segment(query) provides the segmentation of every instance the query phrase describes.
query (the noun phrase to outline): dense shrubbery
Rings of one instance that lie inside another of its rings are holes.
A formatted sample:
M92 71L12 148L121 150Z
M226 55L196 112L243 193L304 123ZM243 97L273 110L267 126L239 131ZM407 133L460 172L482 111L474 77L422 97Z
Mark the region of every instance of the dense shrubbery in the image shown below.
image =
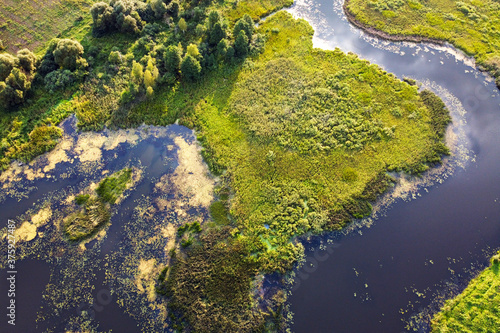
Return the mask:
M35 70L38 65L38 59L32 52L26 49L18 51L17 56L6 53L0 54L0 99L3 108L8 109L23 103L29 90L30 90Z

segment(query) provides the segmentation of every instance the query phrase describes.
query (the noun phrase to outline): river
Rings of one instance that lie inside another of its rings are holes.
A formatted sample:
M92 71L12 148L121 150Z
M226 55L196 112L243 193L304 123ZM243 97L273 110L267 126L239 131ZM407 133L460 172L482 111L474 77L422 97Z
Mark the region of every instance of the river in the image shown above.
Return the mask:
M415 331L426 332L430 329L425 321L415 320L436 309L436 301L465 287L473 274L488 264L489 255L500 247L500 95L493 81L473 67L473 62L451 47L424 44L396 43L380 40L367 35L347 22L340 0L299 0L289 10L294 16L306 19L315 29L314 46L329 49L339 48L345 52L353 52L401 78L408 77L416 80L435 92L443 99L452 113L454 124L447 136L455 147L454 155L447 160L444 167L424 177L419 186L414 186L408 193L401 187L396 191L404 196L386 196L387 201L393 203L381 208L376 217L361 221L348 232L314 238L306 243L306 265L298 271L289 301L291 310L294 314L293 332L382 333Z

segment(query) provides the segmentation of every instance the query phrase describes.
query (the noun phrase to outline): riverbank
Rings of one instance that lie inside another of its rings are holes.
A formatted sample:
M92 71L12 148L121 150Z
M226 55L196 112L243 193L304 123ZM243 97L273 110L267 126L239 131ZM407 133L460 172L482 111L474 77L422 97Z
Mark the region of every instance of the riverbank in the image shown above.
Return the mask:
M493 33L483 33L500 26L500 22L494 14L496 7L500 8L498 4L490 1L486 5L476 6L463 3L457 5L446 3L441 5L447 10L441 11L438 5L426 4L422 5L418 2L412 2L406 5L397 4L390 4L379 8L375 3L370 4L361 0L345 0L343 6L344 12L350 23L371 35L391 41L424 42L440 45L450 44L464 52L469 56L474 57L478 69L488 73L496 80L496 84L500 89L500 39ZM482 19L477 19L478 15Z

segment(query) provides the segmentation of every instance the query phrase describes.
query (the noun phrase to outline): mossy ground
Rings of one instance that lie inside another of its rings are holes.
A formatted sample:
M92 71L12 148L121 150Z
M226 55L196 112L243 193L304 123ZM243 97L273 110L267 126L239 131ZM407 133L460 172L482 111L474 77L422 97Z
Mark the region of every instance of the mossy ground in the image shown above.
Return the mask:
M491 258L491 266L482 272L475 278L470 283L466 289L457 297L446 302L439 313L435 315L432 321L432 328L431 332L435 333L456 332L472 333L481 332L497 332L500 325L500 253Z
M360 22L368 27L372 27L394 36L420 36L449 42L469 55L474 57L476 61L490 71L495 77L500 78L500 18L497 14L500 10L500 2L493 0L484 0L480 1L470 0L457 1L453 0L431 0L427 1L417 0L404 1L400 0L379 0L375 1L359 0L348 0L347 9ZM500 80L496 81L500 84Z

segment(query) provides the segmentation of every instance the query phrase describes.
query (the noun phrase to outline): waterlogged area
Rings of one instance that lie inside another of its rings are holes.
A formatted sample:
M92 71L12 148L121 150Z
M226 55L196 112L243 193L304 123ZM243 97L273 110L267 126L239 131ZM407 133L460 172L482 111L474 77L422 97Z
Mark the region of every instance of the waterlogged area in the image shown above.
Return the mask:
M175 245L175 232L178 225L196 221L203 223L207 217L207 208L212 199L214 180L208 177L208 170L201 160L200 149L192 130L176 125L161 127L143 126L136 129L90 133L76 133L75 120L73 116L62 124L66 135L53 151L38 158L28 165L16 165L1 175L0 184L2 188L0 220L6 223L0 234L5 237L8 218L14 220L17 226L16 267L17 271L16 290L16 326L3 326L1 332L55 332L88 330L130 332L159 332L165 329L167 312L165 303L156 299L155 282L169 252ZM75 196L95 187L105 177L125 168L132 169L132 182L110 208L111 220L98 233L80 243L70 243L63 237L62 222L75 201ZM1 290L8 290L7 279L1 279Z
M490 255L500 247L500 146L500 96L493 80L473 68L473 62L451 47L382 41L367 35L348 23L343 13L341 1L320 1L299 1L289 10L297 17L306 19L315 28L314 46L327 49L339 48L345 52L353 52L401 78L407 77L416 80L424 87L433 91L441 97L451 111L454 123L447 132L447 140L453 155L441 166L417 181L403 178L393 192L387 195L375 210L374 217L358 222L342 234L324 236L305 243L307 260L303 268L297 271L290 302L294 318L293 332L387 332L428 331L429 312L437 310L440 300L463 289L473 274L487 265Z

